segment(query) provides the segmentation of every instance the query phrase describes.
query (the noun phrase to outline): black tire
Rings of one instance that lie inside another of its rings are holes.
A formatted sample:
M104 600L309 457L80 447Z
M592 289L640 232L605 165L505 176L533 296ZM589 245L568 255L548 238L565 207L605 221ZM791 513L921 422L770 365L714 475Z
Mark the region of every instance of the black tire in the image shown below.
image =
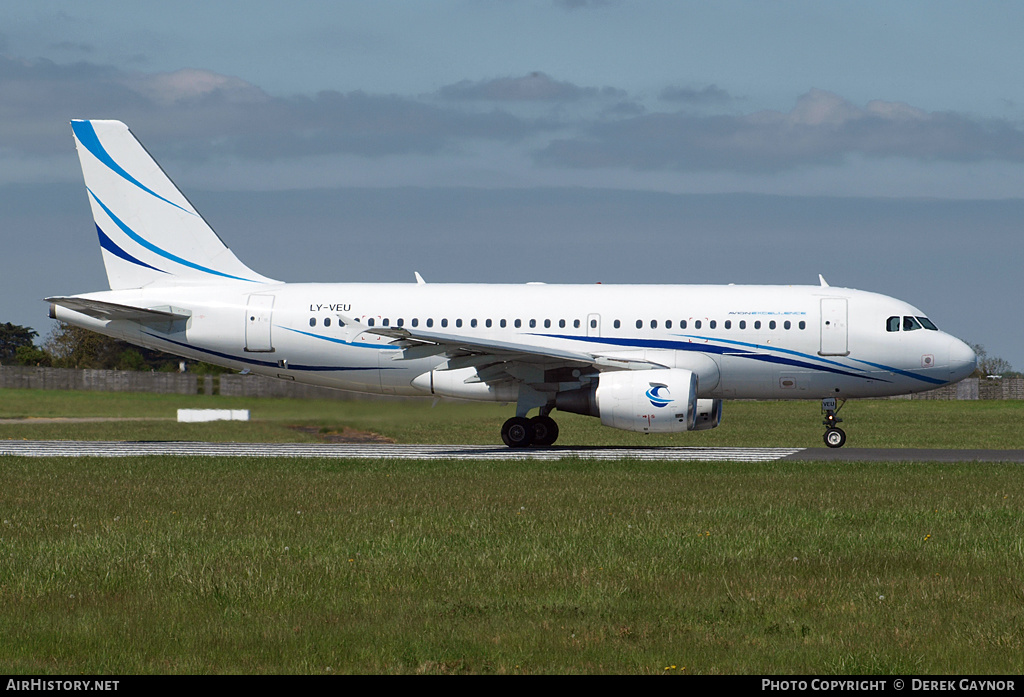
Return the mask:
M522 448L529 447L533 441L534 437L534 427L530 419L522 417L514 417L507 420L503 425L501 431L501 436L504 443L511 448Z
M530 420L534 430L534 436L532 444L536 446L546 447L551 445L557 440L559 433L558 425L551 417L547 416L539 415Z
M840 448L846 443L846 433L840 428L828 428L824 435L824 443L830 448Z

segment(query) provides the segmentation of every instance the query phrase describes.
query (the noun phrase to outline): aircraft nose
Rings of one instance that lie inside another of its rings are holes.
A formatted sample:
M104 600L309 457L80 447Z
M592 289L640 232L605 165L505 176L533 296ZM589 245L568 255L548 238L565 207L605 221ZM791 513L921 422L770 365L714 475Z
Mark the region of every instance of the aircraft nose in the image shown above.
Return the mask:
M954 337L950 337L949 357L950 378L952 383L967 377L973 373L977 366L977 356L970 346L964 342Z

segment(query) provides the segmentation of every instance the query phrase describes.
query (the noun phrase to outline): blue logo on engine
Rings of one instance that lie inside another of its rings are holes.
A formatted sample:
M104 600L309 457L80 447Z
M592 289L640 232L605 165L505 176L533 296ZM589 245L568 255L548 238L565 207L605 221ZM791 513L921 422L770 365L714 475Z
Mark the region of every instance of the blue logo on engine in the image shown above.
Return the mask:
M668 387L663 384L652 384L650 388L646 393L646 396L654 407L659 408L663 408L669 405L672 401ZM662 394L664 390L664 397Z

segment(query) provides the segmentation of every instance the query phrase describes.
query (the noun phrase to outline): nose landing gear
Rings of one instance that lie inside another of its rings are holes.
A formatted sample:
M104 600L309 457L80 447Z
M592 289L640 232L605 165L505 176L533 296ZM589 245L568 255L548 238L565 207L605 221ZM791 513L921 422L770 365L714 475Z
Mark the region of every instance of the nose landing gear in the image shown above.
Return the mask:
M846 443L846 434L837 424L843 421L837 415L838 411L845 405L845 400L837 406L837 401L835 397L822 399L822 411L825 415L824 419L822 423L826 426L826 430L823 439L827 447L832 448L840 448Z

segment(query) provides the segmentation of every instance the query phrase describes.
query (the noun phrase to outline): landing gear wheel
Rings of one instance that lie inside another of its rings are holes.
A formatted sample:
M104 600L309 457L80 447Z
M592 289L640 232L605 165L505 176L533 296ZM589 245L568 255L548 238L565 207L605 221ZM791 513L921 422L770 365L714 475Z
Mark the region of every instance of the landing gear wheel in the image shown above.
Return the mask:
M830 448L840 448L846 443L846 433L840 428L836 427L827 429L824 435L824 443Z
M534 430L533 445L545 447L551 445L556 441L559 434L559 430L556 422L548 416L540 415L529 420Z
M501 436L504 443L511 448L522 448L529 447L534 440L534 426L530 419L522 417L514 417L507 420L503 425L501 431Z

